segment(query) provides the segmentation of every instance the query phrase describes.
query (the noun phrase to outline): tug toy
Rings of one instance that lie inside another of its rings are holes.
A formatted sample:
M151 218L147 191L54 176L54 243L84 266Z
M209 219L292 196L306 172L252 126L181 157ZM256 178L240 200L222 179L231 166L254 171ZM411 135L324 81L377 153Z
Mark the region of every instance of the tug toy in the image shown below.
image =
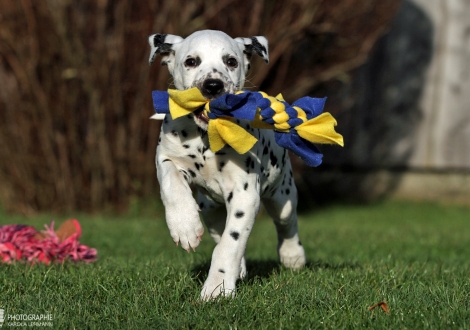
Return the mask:
M258 140L244 128L237 124L237 119L248 120L253 128L274 130L277 144L295 153L310 166L320 166L323 155L313 143L344 145L342 136L335 131L336 121L330 113L323 111L326 98L320 98L302 97L289 106L280 93L277 97L272 97L263 92L240 91L234 94L225 94L211 101L206 99L196 87L182 91L178 90L158 91L152 91L153 103L157 114L150 118L161 119L169 113L173 120L193 113L208 122L208 133L210 149L215 153L228 144L239 153L243 154L249 151Z
M0 261L4 263L11 263L14 261L25 261L33 263L40 263L49 264L53 262L61 263L67 260L71 260L75 262L82 261L87 263L96 261L97 257L97 250L80 244L78 240L81 235L81 228L79 223L76 219L71 219L66 221L60 226L58 230L54 231L54 222L52 221L50 226L45 225L46 230L39 232L32 226L20 225L8 225L0 226Z

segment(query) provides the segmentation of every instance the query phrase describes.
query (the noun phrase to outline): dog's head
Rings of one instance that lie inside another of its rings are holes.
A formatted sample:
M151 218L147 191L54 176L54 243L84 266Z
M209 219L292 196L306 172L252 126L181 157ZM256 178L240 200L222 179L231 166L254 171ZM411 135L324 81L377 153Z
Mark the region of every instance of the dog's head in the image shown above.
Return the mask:
M182 37L168 34L154 34L149 37L149 43L151 48L149 61L150 65L154 62L155 58L159 53L162 57L161 64L167 66L174 79L174 84L177 89L182 90L197 87L207 99L214 99L226 93L233 93L243 88L247 71L250 67L250 61L253 54L259 55L268 63L268 45L266 37L258 36L247 38L232 38L221 31L206 30L196 32L184 39Z

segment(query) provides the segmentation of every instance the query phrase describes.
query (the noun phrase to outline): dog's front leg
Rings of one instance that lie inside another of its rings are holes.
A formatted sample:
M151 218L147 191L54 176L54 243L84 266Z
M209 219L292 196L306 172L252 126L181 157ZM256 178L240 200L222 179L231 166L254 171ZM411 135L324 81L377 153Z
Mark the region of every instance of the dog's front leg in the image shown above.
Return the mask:
M208 277L204 284L201 294L202 299L208 300L221 294L228 296L234 293L236 282L242 272L242 263L248 238L252 229L256 215L259 211L260 201L259 192L258 175L253 173L232 181L234 183L225 185L224 197L226 202L227 212L227 218L225 228L219 242L214 249Z
M204 231L198 212L198 207L192 195L192 192L183 174L177 168L170 158L160 154L157 147L157 155L156 159L157 167L157 175L160 186L161 196L165 209L166 221L173 241L177 244L180 242L182 248L189 252L191 247L193 250L198 246Z

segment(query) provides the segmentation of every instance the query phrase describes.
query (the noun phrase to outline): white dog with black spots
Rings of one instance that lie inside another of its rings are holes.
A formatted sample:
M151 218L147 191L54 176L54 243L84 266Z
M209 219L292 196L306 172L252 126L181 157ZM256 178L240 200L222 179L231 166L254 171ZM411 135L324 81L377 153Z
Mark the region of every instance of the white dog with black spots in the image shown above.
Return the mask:
M306 263L304 250L299 239L296 208L297 204L297 193L287 151L276 144L273 131L253 129L248 121L238 120L239 124L259 140L248 153L239 154L228 145L216 153L210 151L207 133L208 119L201 111L175 120L170 115L164 116L156 157L157 175L165 208L166 220L173 241L188 252L199 245L204 229L199 216L200 211L210 234L217 244L213 252L210 269L200 296L206 300L222 295L229 296L235 293L237 280L245 277L247 273L244 256L247 242L262 201L275 223L278 237L278 253L280 261L285 267L297 269ZM196 32L186 38L167 34L155 34L148 37L151 48L150 65L159 53L162 57L162 64L167 66L177 89L182 90L197 87L207 99L214 99L226 93L232 93L243 89L246 74L250 67L251 55L256 54L269 62L267 39L261 36L246 38L232 38L220 31L205 30ZM191 184L198 188L197 203L193 198Z

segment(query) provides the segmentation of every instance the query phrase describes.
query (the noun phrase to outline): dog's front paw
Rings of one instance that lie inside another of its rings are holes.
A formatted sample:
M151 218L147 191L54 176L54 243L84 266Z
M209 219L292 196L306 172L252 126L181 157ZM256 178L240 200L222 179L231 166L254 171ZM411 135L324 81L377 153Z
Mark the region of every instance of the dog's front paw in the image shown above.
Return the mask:
M219 296L230 297L234 296L236 288L234 281L227 280L223 274L217 274L214 276L209 275L202 289L201 294L201 300L207 301L215 298Z
M184 211L179 210L176 212L167 211L166 214L167 224L172 238L176 245L180 243L182 248L190 253L190 249L194 250L199 244L202 238L204 232L204 228L200 220L197 210L184 212Z

